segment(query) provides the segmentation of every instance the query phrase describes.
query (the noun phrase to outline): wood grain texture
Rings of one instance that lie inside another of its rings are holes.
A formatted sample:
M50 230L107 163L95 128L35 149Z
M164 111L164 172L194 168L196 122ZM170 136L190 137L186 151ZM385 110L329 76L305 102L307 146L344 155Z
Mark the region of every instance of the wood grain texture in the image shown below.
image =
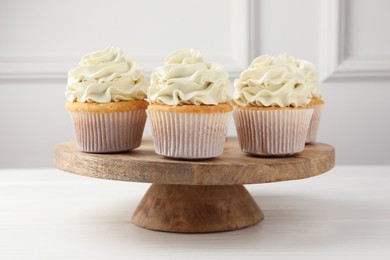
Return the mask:
M56 146L55 151L54 163L57 168L69 172L92 177L114 180L163 184L204 185L235 185L273 182L306 178L326 172L333 168L335 164L335 150L331 145L319 143L307 145L304 151L291 157L277 158L269 158L250 156L240 151L236 138L228 138L225 145L224 155L216 158L196 161L170 159L155 153L151 137L145 137L140 148L127 153L115 154L92 154L79 151L75 146L74 142L63 143Z
M162 231L191 233L235 230L256 224L263 219L263 214L252 197L243 185L218 186L192 185L175 185L153 184L143 198L137 208L132 218L132 222L137 225L145 228Z

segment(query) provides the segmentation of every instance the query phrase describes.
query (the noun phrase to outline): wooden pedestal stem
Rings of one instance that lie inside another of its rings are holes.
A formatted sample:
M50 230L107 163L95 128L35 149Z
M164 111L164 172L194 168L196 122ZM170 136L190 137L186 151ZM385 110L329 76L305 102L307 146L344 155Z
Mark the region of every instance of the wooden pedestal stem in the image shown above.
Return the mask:
M221 186L189 185L175 185L153 184L144 196L133 215L132 222L141 227L154 230L174 232L182 232L191 233L225 231L239 229L256 224L263 219L263 214L252 197L243 185Z

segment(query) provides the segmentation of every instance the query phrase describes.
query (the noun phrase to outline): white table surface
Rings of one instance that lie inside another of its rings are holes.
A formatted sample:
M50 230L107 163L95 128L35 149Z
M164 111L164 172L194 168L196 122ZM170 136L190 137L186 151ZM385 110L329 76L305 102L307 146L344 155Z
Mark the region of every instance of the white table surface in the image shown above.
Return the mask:
M81 259L85 260L110 259L246 259L300 259L390 259L390 166L374 167L344 167L338 167L323 175L303 180L246 186L262 209L266 218L258 225L237 231L206 234L178 234L152 231L137 227L130 222L132 213L150 184L144 184L102 180L78 176L54 169L0 170L0 259Z

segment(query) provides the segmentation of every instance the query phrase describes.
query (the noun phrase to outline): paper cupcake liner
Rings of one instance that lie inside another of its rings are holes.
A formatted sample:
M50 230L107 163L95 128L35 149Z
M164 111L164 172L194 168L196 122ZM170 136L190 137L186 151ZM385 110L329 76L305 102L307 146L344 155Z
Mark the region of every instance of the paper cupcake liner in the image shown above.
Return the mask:
M267 156L282 156L297 153L303 151L305 145L306 137L313 109L265 110L253 110L235 109L233 113L240 147L242 151L252 154Z
M231 112L205 114L168 112L147 110L148 117L150 121L151 125L156 153L170 157L192 159L212 158L221 155L224 149L224 145L227 133L228 123Z
M311 143L316 141L317 133L322 111L323 109L323 104L320 104L316 105L311 105L306 107L311 108L314 110L310 123L306 140L306 143Z
M70 112L71 119L73 124L77 147L82 151L94 153L106 153L126 151L139 147L141 143L146 120L146 115L145 110L132 110L134 111L106 113L92 113Z

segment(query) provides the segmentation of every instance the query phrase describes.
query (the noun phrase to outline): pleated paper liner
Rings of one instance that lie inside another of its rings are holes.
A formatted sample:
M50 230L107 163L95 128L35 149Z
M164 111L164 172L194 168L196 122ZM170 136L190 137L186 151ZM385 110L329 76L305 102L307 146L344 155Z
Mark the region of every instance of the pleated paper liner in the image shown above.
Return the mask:
M312 116L308 130L307 138L306 139L306 143L312 143L316 141L319 123L320 121L321 115L323 108L324 105L322 104L317 104L315 105L310 105L306 107L309 108L313 108L314 111Z
M73 124L77 147L82 151L94 153L107 153L127 151L140 147L146 120L146 113L144 109L124 112L102 113L92 113L70 112L71 119Z
M238 109L236 108L233 112L240 147L242 151L252 154L264 156L284 156L294 154L304 150L307 133L313 109L291 109L283 110L279 109L271 110L260 110Z
M188 159L199 159L216 157L223 153L225 140L227 135L228 123L231 112L203 114L191 113L181 113L147 110L148 117L150 121L154 140L155 149L156 153L169 157Z

